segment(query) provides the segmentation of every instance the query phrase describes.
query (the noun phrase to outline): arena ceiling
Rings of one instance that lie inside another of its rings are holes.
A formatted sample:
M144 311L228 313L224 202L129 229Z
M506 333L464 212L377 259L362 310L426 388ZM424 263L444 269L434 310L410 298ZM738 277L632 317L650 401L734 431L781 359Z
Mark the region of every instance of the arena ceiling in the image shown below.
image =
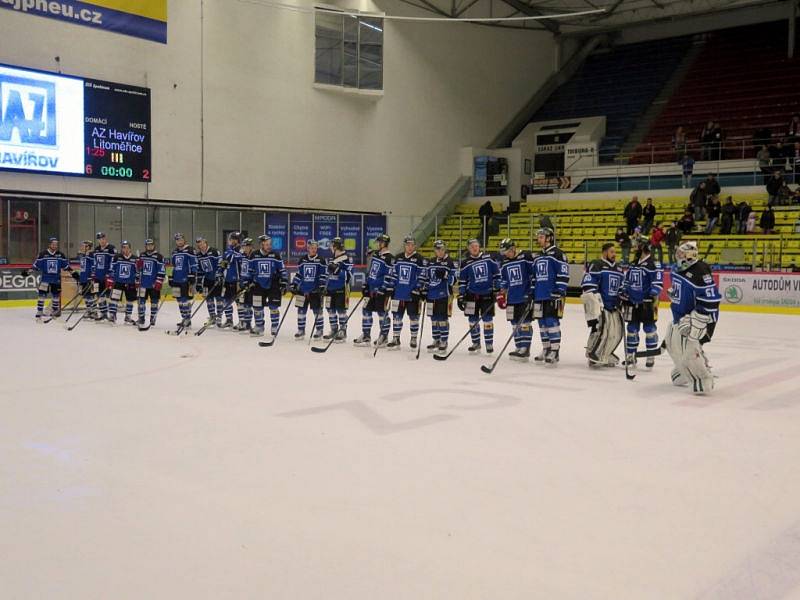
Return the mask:
M492 24L496 26L546 30L556 33L568 33L588 34L598 31L611 31L645 23L689 18L696 15L706 15L761 5L788 4L781 0L566 0L400 0L405 3L443 18L471 18L536 16L602 10L597 13L568 18L502 22Z

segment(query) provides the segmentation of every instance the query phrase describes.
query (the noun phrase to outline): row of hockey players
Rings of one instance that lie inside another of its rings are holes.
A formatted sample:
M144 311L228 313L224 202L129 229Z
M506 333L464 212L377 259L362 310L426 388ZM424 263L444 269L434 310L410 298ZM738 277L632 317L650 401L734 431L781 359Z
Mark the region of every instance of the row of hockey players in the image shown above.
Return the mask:
M417 252L413 238L404 239L404 251L394 256L389 250L389 236L379 236L367 270L361 335L354 341L356 345L370 345L375 314L380 330L375 345L399 348L404 316L409 316L412 348L417 346L421 309L430 317L433 341L427 350L442 353L447 350L453 289L457 289L457 304L470 321L471 353L481 351L481 322L486 353L493 353L494 306L504 309L514 329L515 350L509 354L516 360L529 360L533 319L538 323L543 350L534 360L552 365L558 362L561 339L560 327L569 276L567 257L553 243L553 231L545 228L537 232L538 254L519 251L512 240L502 240L499 262L482 250L477 240L471 240L458 269L441 241L435 242L435 256L429 260ZM249 241L233 233L222 256L199 237L194 251L180 234L175 234L176 245L170 260L174 270L170 282L178 302L184 328L190 326L192 291L206 295L209 318L221 327L232 327L234 302L240 319L236 329L248 330L255 313L255 335L263 334L265 307L269 307L272 333L276 334L281 298L287 287L288 275L279 254L272 251L269 236L260 236L260 250L253 252ZM582 298L590 331L586 354L591 366L615 366L619 361L614 352L624 334L626 361L635 366L640 331L644 331L648 367L652 365L659 346L656 323L663 276L647 245L642 248L641 258L624 273L617 263L613 244L603 246L602 257L589 266L582 283ZM678 248L670 293L673 321L664 342L676 366L671 377L676 385L690 384L697 393L711 389L714 384L701 346L710 340L718 316L719 294L707 265L699 259L696 245L690 241ZM151 324L154 320L165 262L149 242L138 259L131 260L130 246L124 243L121 253L116 256L102 233L96 250L82 253L79 282L91 284L87 305L104 319L105 310L98 289L103 281L112 294L108 312L113 320L122 293L127 294L126 320L132 311L132 298L140 297L139 323L143 323L145 299L151 300ZM298 339L304 339L308 308L314 314L313 338L321 339L323 326L322 306L327 307L334 341L345 341L352 266L338 237L332 243L334 257L328 261L318 255L318 245L311 239L291 286L298 312ZM57 252L62 268L68 268L68 262L52 243L33 265L43 273L37 316L41 315L45 294L54 293L58 282L45 276L60 268L46 264ZM153 257L152 267L143 259Z

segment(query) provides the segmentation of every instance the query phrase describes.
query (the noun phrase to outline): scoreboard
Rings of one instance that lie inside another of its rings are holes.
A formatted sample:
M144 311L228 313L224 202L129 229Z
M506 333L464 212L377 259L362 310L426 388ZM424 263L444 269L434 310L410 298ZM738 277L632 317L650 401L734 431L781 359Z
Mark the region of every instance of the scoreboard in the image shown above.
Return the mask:
M150 92L147 88L0 65L0 170L18 171L144 182L152 181L151 158Z

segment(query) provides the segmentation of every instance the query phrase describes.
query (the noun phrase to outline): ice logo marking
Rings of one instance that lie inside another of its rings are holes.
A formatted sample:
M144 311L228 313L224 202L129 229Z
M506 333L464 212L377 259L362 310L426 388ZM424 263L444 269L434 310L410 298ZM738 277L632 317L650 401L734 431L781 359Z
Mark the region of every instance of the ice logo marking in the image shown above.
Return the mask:
M56 100L55 85L51 82L0 74L0 141L16 145L34 145L40 147L55 147L57 142L56 115Z

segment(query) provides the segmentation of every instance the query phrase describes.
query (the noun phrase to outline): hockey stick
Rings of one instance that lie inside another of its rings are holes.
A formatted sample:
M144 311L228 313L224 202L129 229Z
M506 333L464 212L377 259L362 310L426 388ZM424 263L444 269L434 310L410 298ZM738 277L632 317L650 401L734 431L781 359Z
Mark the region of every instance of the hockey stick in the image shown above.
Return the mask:
M270 347L274 345L277 339L277 337L284 321L290 311L291 305L296 294L292 293L288 304L280 320L277 328L271 340L259 341L259 347Z
M75 329L82 320L88 316L90 311L87 310L79 317L77 321L70 326L67 326L65 321L65 324L67 331L71 331ZM99 294L97 299L98 301L106 296L110 290L108 287L103 292Z
M222 308L217 314L221 316L229 308L242 296L249 290L249 286L243 288L227 303ZM209 317L200 329L193 334L196 336L200 336L210 327L214 324L215 320L214 318ZM222 282L217 282L214 287L212 287L209 293L195 310L190 317L190 320L209 298L211 292L215 290ZM179 333L173 333L173 335L177 335ZM170 333L168 330L166 333Z
M326 345L322 347L315 346L311 346L311 351L317 353L322 353L327 352L334 342L334 338L329 339L326 344ZM362 303L365 298L362 296L348 315L347 319L349 324L350 319L355 312Z
M448 359L458 347L472 332L475 327L479 325L484 318L494 307L494 303L492 303L480 316L478 320L470 326L466 333L462 336L452 349L445 355L436 354L432 355L434 359L440 361L444 361Z
M515 326L506 342L501 349L498 355L491 366L481 365L481 370L485 373L490 374L494 371L500 360L503 356L505 351L518 332L520 327L524 324L525 320L530 313L531 308L530 304L519 321Z
M417 344L416 360L419 360L422 346L423 333L424 333L425 318L427 311L427 300L421 300L422 308L422 314Z
M89 283L83 287L63 308L62 306L61 312L65 311L67 308L71 307L77 299L77 302L70 312L66 319L65 318L65 323L69 321L70 317L72 316L79 306L84 293L88 290L91 283ZM43 320L42 319L42 324L46 324L59 317L52 315L51 314L50 316Z
M138 326L138 331L142 332L147 331L153 326L152 322L146 326L142 325ZM157 314L161 309L167 297L163 297L160 301L157 306ZM151 318L152 316L152 304L151 306Z

